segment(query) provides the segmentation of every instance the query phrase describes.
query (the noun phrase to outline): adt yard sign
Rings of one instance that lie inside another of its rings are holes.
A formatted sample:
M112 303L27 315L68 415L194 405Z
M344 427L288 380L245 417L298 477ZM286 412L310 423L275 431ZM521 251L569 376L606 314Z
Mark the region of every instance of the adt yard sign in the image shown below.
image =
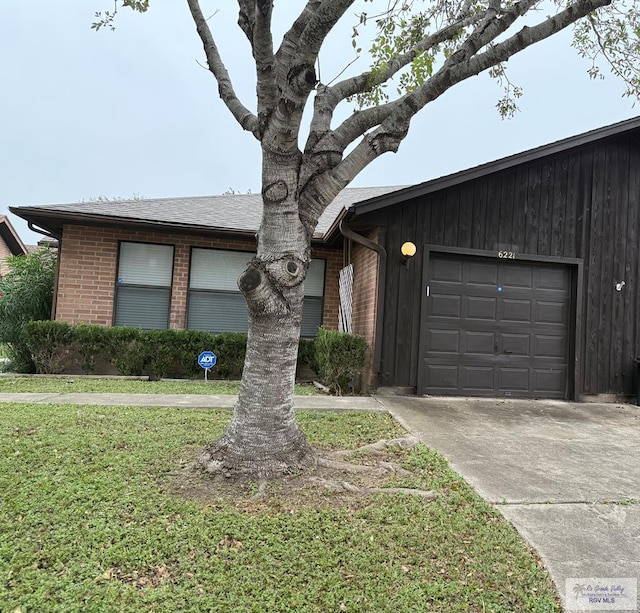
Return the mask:
M208 370L212 368L216 364L217 360L217 356L211 351L203 351L198 357L198 363L205 371L205 379L207 378L207 374Z

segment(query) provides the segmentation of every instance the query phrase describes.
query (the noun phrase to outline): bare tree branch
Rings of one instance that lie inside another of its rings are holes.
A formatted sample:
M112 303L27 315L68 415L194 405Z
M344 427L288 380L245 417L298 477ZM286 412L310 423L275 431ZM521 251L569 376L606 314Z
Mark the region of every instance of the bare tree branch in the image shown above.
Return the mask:
M486 12L468 15L430 35L426 36L413 47L409 52L399 55L387 64L384 70L374 73L369 71L335 84L332 88L340 100L342 100L388 81L402 69L411 63L419 54L432 49L436 46L450 39L459 33L466 27L479 21L485 16Z
M281 61L283 57L289 58L293 56L297 47L301 35L310 19L321 4L323 0L308 0L306 5L298 17L293 23L289 30L284 35L281 45L276 54L277 60ZM283 62L288 65L288 60Z
M207 59L208 67L218 82L218 89L220 97L239 124L246 130L252 132L258 139L258 117L252 113L241 103L236 94L227 70L220 56L215 41L200 7L198 0L187 0L198 34L202 41Z
M355 0L323 0L306 24L300 36L296 46L299 57L304 59L305 62L315 64L321 47L327 36L332 29L350 6L354 4Z
M538 0L523 0L514 5L498 19L496 9L490 9L481 14L482 19L477 23L475 28L466 38L457 51L448 58L434 76L429 79L423 87L426 87L453 66L461 63L502 34L520 17L526 13ZM356 113L343 122L334 132L335 139L345 147L371 129L386 119L394 109L408 102L413 94L408 94L387 104L374 107ZM393 76L397 70L391 70L385 71L386 79L377 81L376 85L384 82ZM450 36L456 35L461 29L457 28L451 30L446 28L437 34L450 31ZM409 54L405 54L398 59L404 61ZM391 64L395 68L396 60L392 60Z
M386 104L356 112L337 129L324 135L309 151L305 151L305 170L300 201L301 215L308 223L315 223L324 210L322 205L326 191L330 194L345 187L367 166L384 153L397 150L408 131L412 117L427 104L458 83L504 61L528 47L553 35L601 7L608 5L612 0L579 0L568 8L532 27L526 26L509 38L480 53L476 52L502 32L534 4L534 0L526 0L495 21L498 32L488 26L474 32L475 38L468 37L462 45L424 85L396 100ZM348 145L361 136L363 140L343 159L338 162L338 157Z
M310 126L309 140L305 149L307 149L317 141L319 137L329 131L334 112L338 105L347 98L358 93L362 93L391 79L394 75L412 62L418 54L429 50L450 38L481 17L481 15L469 16L434 33L425 37L415 45L411 51L398 56L388 63L384 70L377 72L367 71L339 82L332 86L319 86L314 103L315 109Z
M255 0L238 0L239 9L238 20L238 25L244 33L251 45L253 45L254 32L253 34L255 23Z
M258 0L253 2L255 13L255 19L254 34L252 42L253 55L256 63L257 79L258 115L263 116L267 115L270 109L276 105L277 89L275 75L275 61L271 28L271 24L273 4L272 0Z

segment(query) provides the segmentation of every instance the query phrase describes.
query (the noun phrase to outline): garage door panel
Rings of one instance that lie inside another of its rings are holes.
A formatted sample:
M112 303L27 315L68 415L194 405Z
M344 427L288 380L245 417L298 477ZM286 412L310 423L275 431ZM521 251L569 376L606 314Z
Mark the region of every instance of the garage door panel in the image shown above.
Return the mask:
M531 352L531 340L529 334L519 333L505 333L501 335L502 354L507 354L516 357L516 356L529 357Z
M506 392L524 394L528 393L530 386L530 369L527 367L516 368L516 367L503 366L498 368L498 388L504 393Z
M462 283L463 273L463 262L459 260L439 259L434 262L433 266L432 281L440 281L448 283Z
M463 353L466 355L483 355L492 356L495 352L496 339L494 331L472 331L470 330L463 333L465 342L463 348Z
M494 288L497 284L498 280L496 267L491 262L471 261L465 261L463 269L463 281L465 284L469 284L481 286L485 285Z
M427 366L426 372L427 386L431 390L454 391L458 390L459 386L458 381L458 365L432 364Z
M499 319L508 322L512 322L531 323L531 300L514 299L506 298L500 301Z
M566 367L553 368L555 369L541 368L535 368L533 372L534 377L533 388L534 395L538 395L542 397L554 397L563 398L565 395L565 384L567 375L567 371Z
M567 391L568 362L570 357L571 279L570 269L567 265L495 259L470 255L432 254L429 267L430 294L425 312L424 359L421 368L422 393L502 396L565 398Z
M549 358L558 359L563 361L567 359L567 341L565 335L549 335L535 334L535 357L540 358Z
M443 294L432 294L432 304L431 313L434 317L461 318L461 296L457 295Z
M529 289L533 287L533 272L531 268L527 267L509 265L505 265L504 270L504 277L503 288L524 288Z
M463 366L461 375L462 379L461 385L463 392L470 393L476 391L492 392L495 387L495 383L494 379L495 371L494 367L467 366Z
M430 352L457 354L460 352L459 338L460 340L460 330L440 329L431 329L429 333L428 345L427 350Z
M566 293L570 285L569 270L565 267L559 267L539 266L537 269L536 279L537 277L536 289L558 291Z
M497 299L495 298L472 296L464 296L466 317L467 319L471 319L491 321L495 321L497 310Z
M568 306L566 302L552 301L544 301L538 300L536 303L536 322L540 323L557 325L565 328L568 322Z

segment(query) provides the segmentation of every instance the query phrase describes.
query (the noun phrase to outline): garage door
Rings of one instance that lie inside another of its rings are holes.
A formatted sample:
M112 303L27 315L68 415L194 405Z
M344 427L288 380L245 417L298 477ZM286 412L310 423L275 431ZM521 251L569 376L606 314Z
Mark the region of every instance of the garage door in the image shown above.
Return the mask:
M571 271L566 265L444 254L432 252L429 262L425 319L422 323L421 394L566 398L570 340Z

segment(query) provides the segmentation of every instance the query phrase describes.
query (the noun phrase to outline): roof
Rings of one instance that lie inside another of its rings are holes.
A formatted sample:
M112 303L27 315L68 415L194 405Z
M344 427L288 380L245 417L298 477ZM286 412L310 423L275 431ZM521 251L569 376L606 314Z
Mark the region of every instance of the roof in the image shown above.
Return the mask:
M27 252L27 248L22 241L9 221L6 216L0 216L0 236L9 249L12 255L25 255Z
M634 133L640 143L640 116L632 119L627 120L555 142L439 178L354 203L350 209L351 215L363 214L435 192L475 179L562 152L626 133Z
M209 234L230 233L253 236L259 227L262 213L262 198L260 194L233 194L229 195L87 202L19 207L10 207L11 212L56 236L61 234L63 224L71 223L92 225L131 226L153 230L178 231ZM398 189L398 187L364 187L346 188L338 195L321 216L314 235L314 239L321 239L341 212L361 200L367 200Z

